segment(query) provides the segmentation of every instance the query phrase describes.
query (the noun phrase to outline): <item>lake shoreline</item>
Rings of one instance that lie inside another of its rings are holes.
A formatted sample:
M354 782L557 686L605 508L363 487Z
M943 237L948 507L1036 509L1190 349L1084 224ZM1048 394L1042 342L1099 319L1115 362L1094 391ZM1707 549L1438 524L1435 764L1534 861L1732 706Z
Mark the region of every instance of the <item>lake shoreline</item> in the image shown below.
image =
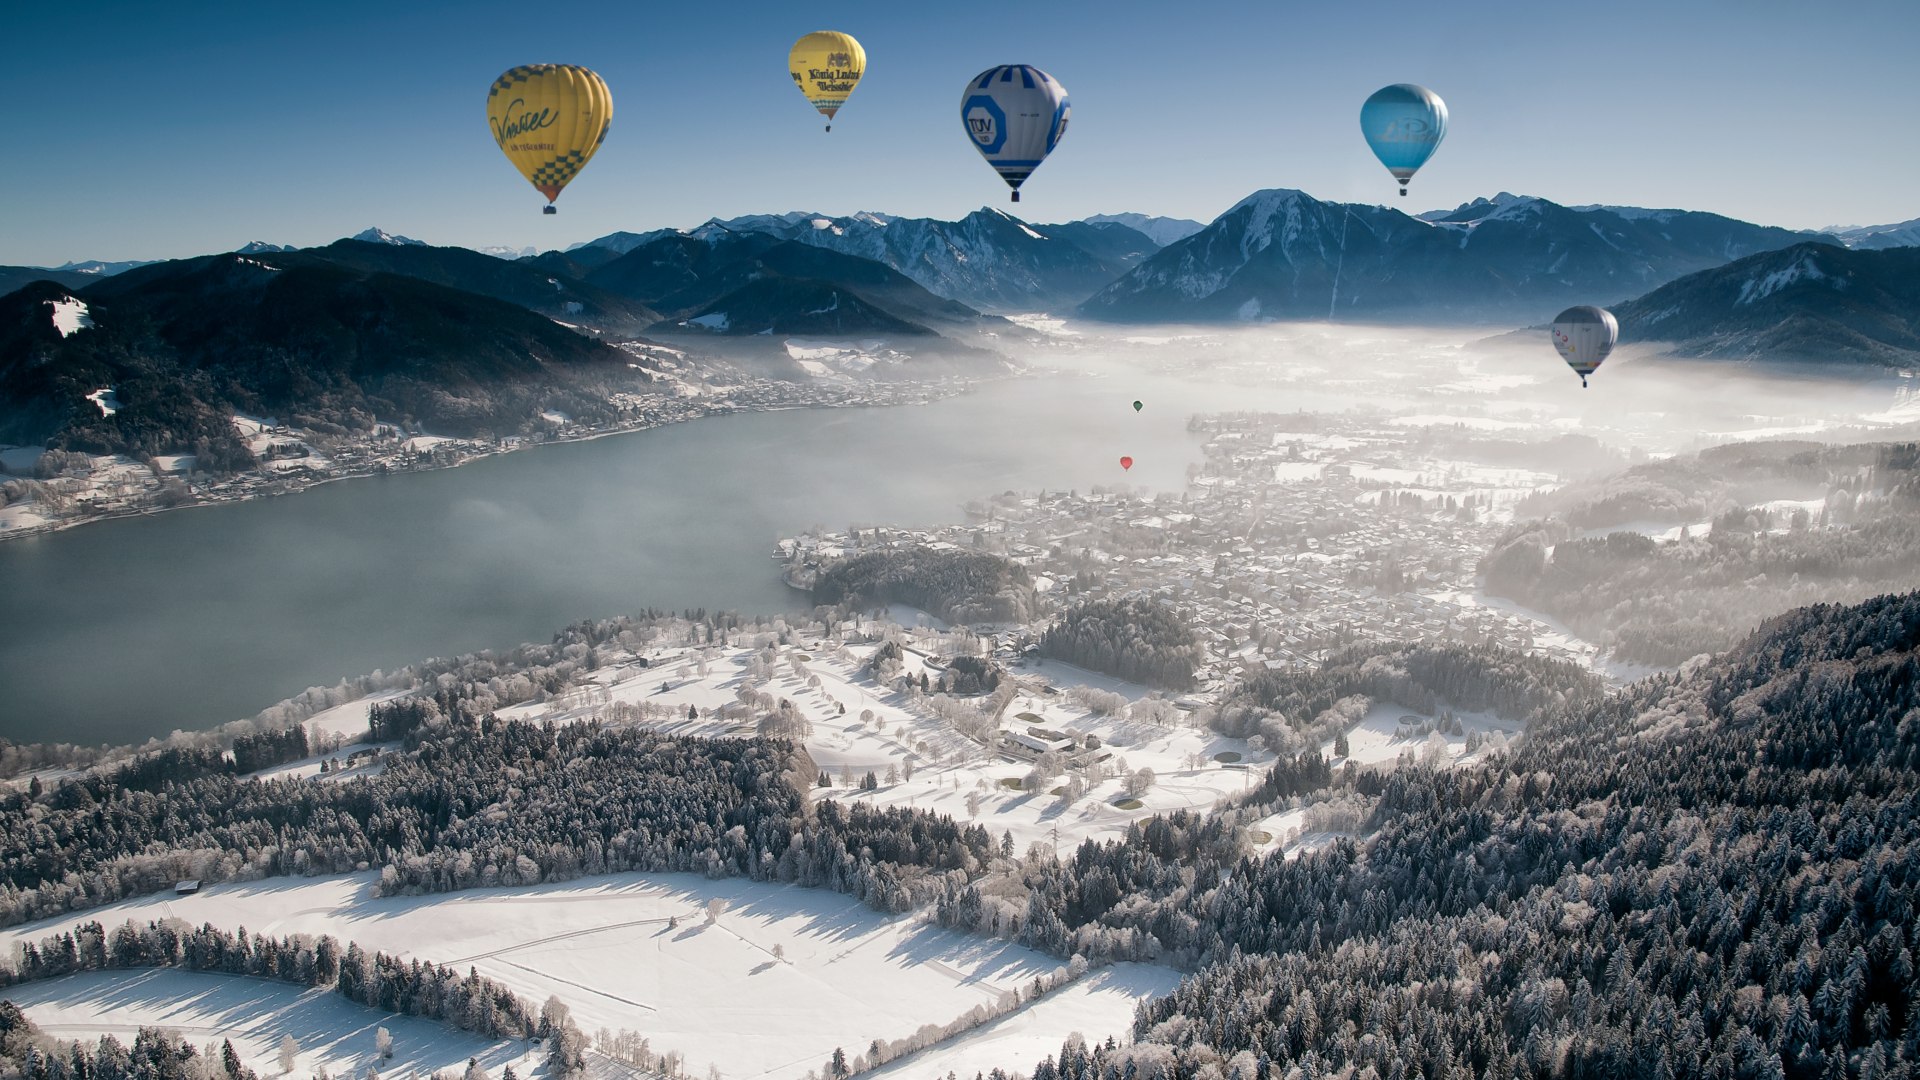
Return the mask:
M225 506L301 494L336 482L399 474L440 472L533 448L589 442L615 436L661 429L712 418L749 413L768 413L813 409L876 408L923 405L969 392L983 384L1020 377L1024 372L988 378L892 384L880 383L851 388L864 395L829 401L810 400L711 408L667 420L651 418L598 426L586 426L534 440L517 435L488 446L471 440L450 438L445 441L460 444L457 457L444 462L415 463L396 469L383 460L326 475L276 478L285 487L275 490L253 490L196 498L173 505L139 505L65 517L12 528L0 526L0 543L61 533L81 526L192 509Z

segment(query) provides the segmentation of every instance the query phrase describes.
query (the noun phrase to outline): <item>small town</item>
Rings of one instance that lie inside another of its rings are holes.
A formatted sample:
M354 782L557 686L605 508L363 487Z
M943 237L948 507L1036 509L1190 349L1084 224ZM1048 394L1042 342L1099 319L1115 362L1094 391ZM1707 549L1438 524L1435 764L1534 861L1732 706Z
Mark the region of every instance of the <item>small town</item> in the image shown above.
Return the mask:
M774 548L791 586L807 588L822 564L878 546L943 546L996 553L1028 568L1038 592L1054 598L1155 597L1174 607L1197 628L1208 660L1196 674L1197 697L1222 689L1239 673L1318 663L1334 648L1360 640L1486 643L1589 660L1594 650L1539 619L1476 596L1476 566L1523 497L1559 485L1552 474L1433 458L1422 450L1419 428L1379 420L1317 415L1197 417L1189 426L1204 438L1204 462L1190 469L1187 491L1145 497L1119 485L1087 491L1007 492L969 502L961 524L918 529L862 526L783 539ZM1004 655L1016 656L1044 631L1051 615L1035 626L996 628Z

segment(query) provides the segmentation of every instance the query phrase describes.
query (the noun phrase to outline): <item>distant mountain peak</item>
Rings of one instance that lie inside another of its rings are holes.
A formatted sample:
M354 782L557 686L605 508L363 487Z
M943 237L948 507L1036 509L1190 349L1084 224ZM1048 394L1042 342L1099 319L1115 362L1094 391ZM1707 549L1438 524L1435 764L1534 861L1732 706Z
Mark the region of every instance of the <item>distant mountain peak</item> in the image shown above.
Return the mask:
M1451 210L1436 210L1416 215L1420 220L1439 225L1462 225L1470 227L1489 220L1514 220L1559 205L1538 197L1519 195L1503 191L1490 198L1478 197Z
M1854 226L1832 226L1820 231L1836 236L1849 247L1875 250L1888 248L1920 246L1920 217L1906 221L1882 225Z
M1198 232L1206 227L1203 223L1189 219L1130 213L1092 215L1082 220L1091 224L1115 224L1130 228L1144 235L1161 247L1166 247Z
M389 233L377 227L371 227L348 238L356 241L387 244L397 246L427 246L425 242L399 235Z
M1302 200L1318 202L1299 189L1283 188L1260 189L1240 200L1227 210L1227 214L1251 206L1264 210Z
M235 250L236 254L246 255L255 254L266 254L286 252L297 250L293 245L283 245L260 241L251 241Z
M55 269L59 271L100 278L110 277L125 271L152 264L151 260L106 261L100 260L86 260L84 261L71 261Z

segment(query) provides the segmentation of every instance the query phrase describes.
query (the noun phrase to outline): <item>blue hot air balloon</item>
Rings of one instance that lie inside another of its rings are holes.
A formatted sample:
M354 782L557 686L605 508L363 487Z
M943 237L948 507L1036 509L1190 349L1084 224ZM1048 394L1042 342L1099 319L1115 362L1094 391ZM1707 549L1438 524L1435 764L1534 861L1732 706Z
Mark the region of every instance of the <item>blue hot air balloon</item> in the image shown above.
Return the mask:
M1381 89L1368 98L1361 110L1361 124L1364 136L1376 156L1399 182L1401 195L1406 196L1408 181L1433 154L1445 135L1447 124L1447 109L1441 98L1431 90L1414 84L1397 84Z
M1072 111L1065 88L1048 74L1030 65L1003 65L985 71L970 81L963 94L962 115L970 140L1013 191L1012 201L1018 202L1020 186L1057 146L1067 127Z

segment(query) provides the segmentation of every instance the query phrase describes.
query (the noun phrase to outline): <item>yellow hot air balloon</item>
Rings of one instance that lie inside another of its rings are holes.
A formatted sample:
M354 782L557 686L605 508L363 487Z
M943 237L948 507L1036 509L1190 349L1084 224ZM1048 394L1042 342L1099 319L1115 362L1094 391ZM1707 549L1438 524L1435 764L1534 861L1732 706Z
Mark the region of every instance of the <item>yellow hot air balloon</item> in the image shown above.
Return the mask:
M612 111L611 95L605 82L590 69L573 65L539 64L513 67L493 82L487 98L488 126L501 149L518 170L550 201L543 213L556 213L553 201L594 155L609 130Z
M860 43L850 35L839 31L815 31L800 38L790 50L789 67L791 76L813 106L831 121L862 78L866 64L866 55ZM830 121L825 130L831 131Z

